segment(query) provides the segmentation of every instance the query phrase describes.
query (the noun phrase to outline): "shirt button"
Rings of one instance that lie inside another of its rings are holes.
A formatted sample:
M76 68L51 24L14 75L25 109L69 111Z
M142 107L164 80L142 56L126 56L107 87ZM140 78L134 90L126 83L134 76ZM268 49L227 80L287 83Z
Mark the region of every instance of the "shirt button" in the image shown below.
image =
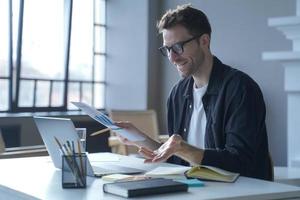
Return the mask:
M192 108L192 104L190 104L189 106L190 110Z
M186 132L186 128L184 128L184 132Z

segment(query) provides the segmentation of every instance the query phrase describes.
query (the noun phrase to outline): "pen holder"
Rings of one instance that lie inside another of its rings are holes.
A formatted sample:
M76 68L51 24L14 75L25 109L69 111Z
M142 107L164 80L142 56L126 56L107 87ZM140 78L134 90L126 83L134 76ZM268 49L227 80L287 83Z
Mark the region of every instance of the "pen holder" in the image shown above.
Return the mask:
M65 188L86 188L86 163L87 157L85 153L80 154L77 153L73 155L63 155L62 158L62 187Z
M83 146L82 152L86 152L86 128L76 128L76 131L82 145L82 148Z

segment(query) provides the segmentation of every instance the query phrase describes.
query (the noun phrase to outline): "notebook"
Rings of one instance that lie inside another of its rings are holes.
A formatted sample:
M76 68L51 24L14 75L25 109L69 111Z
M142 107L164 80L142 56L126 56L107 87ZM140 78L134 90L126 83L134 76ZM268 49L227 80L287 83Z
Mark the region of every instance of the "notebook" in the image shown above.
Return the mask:
M34 116L33 118L36 125L44 143L51 158L55 167L61 169L62 167L62 158L61 153L57 144L54 139L55 137L62 143L66 143L66 141L75 141L75 142L79 140L75 127L71 120L66 118L60 118L40 117ZM122 174L136 174L143 173L146 171L138 169L131 168L119 165L105 164L101 164L101 166L92 166L88 158L87 160L87 176L93 176L100 177L104 175L119 173ZM75 148L77 152L79 150Z
M103 184L103 192L108 193L128 198L131 197L136 197L140 196L153 195L166 193L183 192L187 192L188 188L188 185L183 183L174 181L170 179L156 178L155 179L151 179L135 181L129 181L121 182L109 183Z
M199 165L201 166L195 166L193 167L189 170L185 172L185 175L189 178L197 178L203 180L208 180L224 182L234 182L239 176L239 174L237 173L230 172L216 167L203 165Z

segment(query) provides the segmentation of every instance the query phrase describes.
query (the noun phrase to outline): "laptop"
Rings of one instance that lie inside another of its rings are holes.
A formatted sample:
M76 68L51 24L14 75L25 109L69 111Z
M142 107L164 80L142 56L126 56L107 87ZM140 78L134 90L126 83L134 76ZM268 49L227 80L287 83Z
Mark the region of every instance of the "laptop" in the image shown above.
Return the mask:
M58 145L55 140L55 136L59 140L61 144L65 144L68 141L78 141L79 137L77 133L74 125L71 119L66 118L62 118L40 117L34 116L33 118L36 125L49 154L55 167L62 170L62 156ZM95 166L91 165L91 162L87 158L87 176L93 176L100 177L106 175L118 173L125 174L138 174L146 172L140 169L131 168L119 165L107 164L101 164L101 166ZM79 150L75 148L77 152Z

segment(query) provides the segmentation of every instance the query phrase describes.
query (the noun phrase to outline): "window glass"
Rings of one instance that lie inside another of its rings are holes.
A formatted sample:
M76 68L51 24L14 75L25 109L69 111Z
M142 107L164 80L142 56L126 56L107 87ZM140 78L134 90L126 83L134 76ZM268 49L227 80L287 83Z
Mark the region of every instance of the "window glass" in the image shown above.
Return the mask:
M34 92L34 81L31 81L24 80L20 81L20 88L19 99L22 99L22 101L19 101L19 106L22 107L31 107L33 106Z
M6 80L0 79L0 111L3 111L8 110L9 105L8 100L9 102L8 96L9 98L9 87L8 80Z
M90 83L83 83L82 86L82 102L84 102L90 105L92 105L92 84Z
M92 80L93 51L93 1L80 0L76 0L73 4L72 27L71 36L70 51L69 74L69 78L72 80Z
M70 84L69 82L68 89L69 90L68 97L68 109L73 110L71 109L76 109L77 111L77 107L75 107L71 102L73 101L78 102L80 99L80 87L79 83L75 83L71 82Z
M105 64L106 56L105 51L106 15L105 0L78 0L74 1L68 0L25 0L23 5L20 0L0 0L0 112L17 111L17 112L42 110L49 111L59 108L63 111L67 108L69 110L78 110L69 102L74 101L83 101L98 108L104 108L105 72ZM73 1L70 36L68 29L70 6ZM23 11L23 19L19 19L20 9ZM12 32L9 31L9 26L10 20L12 23ZM12 61L12 74L10 67L10 61ZM11 14L9 8L11 2L12 8ZM17 63L17 58L21 58L20 63ZM20 36L19 28L23 28ZM71 46L67 46L69 40ZM16 102L18 107L13 106ZM64 87L68 83L68 88ZM23 27L19 27L22 23ZM68 72L68 76L64 73ZM24 5L23 8L19 6Z
M13 0L12 3L12 12L13 30L12 34L13 42L13 52L12 50L13 56L13 64L14 70L16 67L16 59L17 47L18 37L19 23L18 25L19 19L20 5L20 1L18 0Z
M105 51L105 29L106 31L105 27L99 26L95 26L95 44L94 42L95 48L95 52L100 53L104 53Z
M105 103L104 100L105 100L104 95L105 89L104 84L96 84L95 87L95 92L94 96L95 94L94 98L95 98L94 106L98 108L104 108Z
M96 55L95 57L94 64L95 68L94 79L96 81L104 81L105 79L105 56L101 55Z
M0 77L7 77L9 74L9 8L8 1L6 0L0 0L0 46Z
M49 105L49 101L50 87L50 82L48 81L39 81L37 82L36 91L36 105L34 106L41 107L45 107Z
M95 0L95 23L98 24L103 24L104 26L106 19L106 11L105 13L106 7L106 1L104 0Z
M64 67L64 48L65 50L64 41L64 1L60 0L26 0L24 4L23 35L22 46L21 77L40 78L63 79L65 70Z
M3 111L8 110L9 106L9 53L9 7L8 0L0 0L0 53L0 111Z
M56 106L63 106L63 102L64 88L64 84L65 83L56 81L54 82L53 83L52 88L51 105L51 106L55 107Z

